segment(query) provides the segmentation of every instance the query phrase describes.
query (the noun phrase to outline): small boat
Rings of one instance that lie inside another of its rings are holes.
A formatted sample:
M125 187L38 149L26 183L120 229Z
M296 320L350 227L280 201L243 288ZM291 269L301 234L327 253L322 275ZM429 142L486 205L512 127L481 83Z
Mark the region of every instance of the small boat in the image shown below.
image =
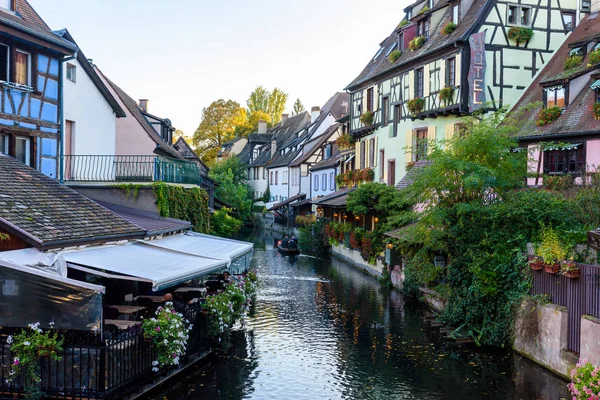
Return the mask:
M289 255L295 255L300 254L300 250L299 250L297 242L293 240L284 240L286 239L278 241L277 245L278 249L282 254Z

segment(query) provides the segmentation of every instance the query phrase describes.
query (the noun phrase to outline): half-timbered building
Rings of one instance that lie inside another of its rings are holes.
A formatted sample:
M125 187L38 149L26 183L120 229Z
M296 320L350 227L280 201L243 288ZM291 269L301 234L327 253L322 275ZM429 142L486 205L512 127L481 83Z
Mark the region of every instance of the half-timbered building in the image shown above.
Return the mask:
M377 52L357 78L346 87L351 94L351 131L356 139L356 169L375 169L376 180L394 185L406 174L407 167L427 157L429 143L450 138L460 126L460 117L481 109L497 109L504 105L514 104L527 86L573 29L583 14L578 0L566 0L560 1L540 0L503 1L495 0L429 0L416 2L405 9L406 15L390 36L382 41Z
M64 61L75 53L77 48L74 44L56 35L45 23L26 0L0 0L0 152L14 157L23 163L39 170L53 178L58 178L61 128L60 113L62 105L62 71L64 67Z

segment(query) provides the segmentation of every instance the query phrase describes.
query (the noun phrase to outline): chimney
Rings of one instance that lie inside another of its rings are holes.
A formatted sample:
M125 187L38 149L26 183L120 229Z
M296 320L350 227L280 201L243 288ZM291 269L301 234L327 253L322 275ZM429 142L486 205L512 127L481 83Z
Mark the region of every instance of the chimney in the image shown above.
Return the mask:
M315 106L311 108L311 123L313 123L316 121L320 114L320 107L316 106Z
M266 134L267 132L267 122L263 120L260 120L258 123L258 133L261 134Z
M287 114L282 114L281 118L281 122L282 124L286 122L289 118L289 114L285 113Z
M277 142L274 138L271 142L271 160L276 155L277 149Z
M139 105L142 109L143 111L147 113L148 111L149 100L147 99L140 99L139 101Z

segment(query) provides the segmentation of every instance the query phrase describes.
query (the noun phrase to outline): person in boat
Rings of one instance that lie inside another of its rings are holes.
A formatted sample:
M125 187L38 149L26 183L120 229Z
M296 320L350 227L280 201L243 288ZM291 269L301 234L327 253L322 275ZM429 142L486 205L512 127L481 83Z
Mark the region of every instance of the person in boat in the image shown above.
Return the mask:
M287 234L281 241L281 247L285 249L287 249L289 245L289 240L287 236Z
M291 248L297 248L298 246L298 240L294 237L296 236L292 236L288 243L288 246Z

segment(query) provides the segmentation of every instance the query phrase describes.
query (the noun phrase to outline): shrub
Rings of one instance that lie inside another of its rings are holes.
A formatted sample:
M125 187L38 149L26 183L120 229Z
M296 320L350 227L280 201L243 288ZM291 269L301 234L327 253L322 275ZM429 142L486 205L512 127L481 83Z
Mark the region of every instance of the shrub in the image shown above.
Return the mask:
M454 88L449 86L447 86L440 90L440 91L438 95L441 101L442 100L446 106L454 101L453 100L454 92Z
M583 64L583 58L582 56L574 55L575 56L568 57L565 62L564 69L566 71L576 68Z
M371 111L365 111L360 117L360 121L361 121L363 125L367 126L372 124L374 119L374 113Z
M551 190L562 191L567 190L571 188L573 184L573 177L568 174L564 175L544 175L543 182L545 187Z
M508 38L516 42L517 46L522 42L526 42L532 39L534 33L532 29L521 27L511 27L508 32Z
M396 50L395 50L389 54L388 59L390 62L391 63L395 63L402 55L403 54L402 51Z
M242 225L242 221L238 219L231 216L231 209L224 207L220 208L222 209L215 210L211 216L211 222L210 233L213 235L227 238L231 238L238 232Z
M447 36L454 32L456 30L457 26L454 22L450 21L449 21L442 27L441 32L442 34Z
M329 238L333 239L334 231L326 218L321 218L311 223L304 226L299 229L299 247L303 252L318 255L323 253L327 250L329 243ZM337 233L335 237L337 241Z
M559 118L562 114L562 109L557 106L547 108L543 108L538 114L536 120L536 126L542 126L547 125L553 122Z
M596 64L600 63L600 49L590 52L589 55L588 60L590 65L592 66Z
M417 50L424 44L426 40L424 36L416 36L416 37L412 39L409 43L409 47L412 51L416 51Z
M552 227L542 226L541 242L536 249L536 255L541 256L543 259L545 264L554 264L565 259L567 252L564 246L561 242L557 233Z
M420 10L419 14L422 14L429 11L430 9L427 5L425 6Z
M571 383L567 384L573 400L583 400L598 399L600 396L600 366L595 366L585 360L581 360L571 372Z
M300 227L308 227L315 223L316 223L316 215L312 214L310 215L305 215L307 216L300 215L296 216L295 221L296 221L296 225Z
M413 116L415 116L421 112L423 111L425 104L425 100L422 98L416 98L412 99L407 102L407 106L410 112Z

